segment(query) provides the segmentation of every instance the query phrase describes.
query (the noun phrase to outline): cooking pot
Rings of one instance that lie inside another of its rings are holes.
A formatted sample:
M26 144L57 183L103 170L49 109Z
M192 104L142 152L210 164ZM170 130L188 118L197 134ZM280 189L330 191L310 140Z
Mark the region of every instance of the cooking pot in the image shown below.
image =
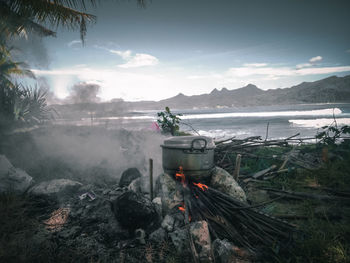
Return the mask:
M193 181L202 182L209 180L212 170L214 167L214 151L215 145L212 138L203 136L177 136L164 140L164 145L161 145L162 149L162 159L164 172L173 175L178 171L180 166L182 166L185 176Z

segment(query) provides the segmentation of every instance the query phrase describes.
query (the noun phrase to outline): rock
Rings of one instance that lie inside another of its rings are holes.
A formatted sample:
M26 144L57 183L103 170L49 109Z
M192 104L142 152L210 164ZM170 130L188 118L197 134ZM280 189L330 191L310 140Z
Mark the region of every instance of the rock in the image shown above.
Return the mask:
M149 194L150 190L150 186L149 177L143 176L134 180L129 184L128 189L129 190L133 191L138 193Z
M159 228L153 232L149 235L149 240L152 242L156 243L160 243L166 240L167 238L167 233L162 227L160 228Z
M137 193L141 193L141 178L138 178L134 180L128 185L128 190L133 191Z
M149 233L159 227L160 223L160 216L157 211L156 206L147 198L143 195L132 191L127 191L119 196L116 200L112 202L113 211L117 219L123 227L127 228L133 231L138 228L141 228L145 230Z
M190 225L190 231L196 251L198 255L200 262L213 262L213 257L211 251L211 240L207 222L205 221L198 221L196 222L192 222Z
M189 244L187 230L184 228L180 228L168 234L177 251L180 253L184 253L189 252Z
M140 172L137 168L130 168L126 170L122 173L119 183L119 185L120 187L129 186L130 183L134 180L142 176Z
M216 239L213 243L213 251L216 263L220 263L235 262L236 256L234 255L233 246L231 243L226 240L224 240Z
M157 209L159 215L162 215L162 202L160 197L157 197L153 199L152 202L153 203L154 203Z
M243 190L229 173L225 170L219 167L215 167L215 168L212 175L210 183L210 186L216 189L217 190L227 194L243 202L246 202L246 196L244 191Z
M175 219L171 215L167 214L163 220L161 224L161 227L168 231L168 232L172 232L174 228Z
M55 179L48 181L42 182L37 185L34 186L28 191L32 194L37 195L56 196L61 197L68 194L77 192L82 185L80 182L74 181L67 179Z
M26 191L33 183L33 178L26 173L26 172L18 168L13 167L12 165L4 155L0 155L0 193L12 191L22 193Z
M225 263L230 262L235 263L242 262L251 262L254 258L252 254L251 254L247 251L243 249L241 249L234 245L230 242L225 239L224 240L216 239L212 244L213 251L216 263Z
M156 196L161 197L162 203L162 209L163 215L167 213L173 208L183 202L181 194L176 188L176 181L169 175L165 173L159 175L156 181L156 190L155 192Z
M140 243L138 244L145 245L146 243L145 238L146 234L144 230L140 228L141 229L136 229L135 232L135 239Z

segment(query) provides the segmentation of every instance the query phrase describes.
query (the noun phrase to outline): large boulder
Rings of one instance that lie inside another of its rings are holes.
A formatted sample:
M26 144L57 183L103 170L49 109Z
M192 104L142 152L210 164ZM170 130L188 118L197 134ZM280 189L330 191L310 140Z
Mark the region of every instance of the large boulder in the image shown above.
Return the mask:
M130 168L126 170L122 173L119 183L119 185L120 187L129 186L130 183L134 180L142 176L140 172L137 168Z
M112 204L113 211L117 219L123 227L133 231L139 228L145 229L149 233L156 229L160 226L160 216L157 210L156 205L143 195L132 191L127 191L118 197Z
M16 192L21 193L25 192L33 183L33 178L30 176L24 171L18 168L13 167L12 165L4 155L0 155L0 193L12 191Z
M210 183L210 186L216 189L217 190L227 194L243 202L246 202L246 196L244 191L234 179L232 175L231 175L225 170L219 167L215 167L215 168L212 175Z
M82 185L80 182L74 181L67 179L53 179L55 180L45 181L40 183L32 187L29 191L30 193L34 195L53 196L61 197L68 194L76 193Z

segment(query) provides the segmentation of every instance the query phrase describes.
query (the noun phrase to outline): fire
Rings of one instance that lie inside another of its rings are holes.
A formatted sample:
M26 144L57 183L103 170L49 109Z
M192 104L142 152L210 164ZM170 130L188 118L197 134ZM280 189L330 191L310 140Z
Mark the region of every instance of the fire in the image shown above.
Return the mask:
M177 208L184 213L185 213L186 210L185 205L186 204L182 203L180 204L182 205ZM189 216L189 222L191 222L191 216L189 213L188 218Z
M185 178L186 179L184 174L183 172L183 168L181 165L179 168L179 172L175 174L176 179L180 179L181 181L181 185L182 183L183 187L186 187L186 183L185 180L186 182Z
M208 186L204 184L199 183L195 183L193 182L194 185L198 187L203 191L208 190Z

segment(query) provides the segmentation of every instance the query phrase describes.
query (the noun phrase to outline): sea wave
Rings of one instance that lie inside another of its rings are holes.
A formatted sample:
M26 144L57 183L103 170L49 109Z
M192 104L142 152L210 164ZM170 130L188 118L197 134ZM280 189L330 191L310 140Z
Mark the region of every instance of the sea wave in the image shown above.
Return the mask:
M321 127L330 125L334 123L334 118L318 118L316 119L294 119L288 120L292 125L300 127L309 128L319 128ZM336 121L337 125L343 126L344 125L350 125L350 118L336 118Z
M217 140L220 139L228 138L233 137L247 137L253 135L248 131L238 131L231 129L212 129L210 130L198 130L198 133L203 136L206 136L211 137Z
M326 109L312 110L290 111L281 111L259 112L243 112L223 113L219 113L199 114L195 114L185 115L181 116L181 119L204 119L217 118L240 117L268 117L291 116L334 116L341 115L342 111L338 108L330 108Z

